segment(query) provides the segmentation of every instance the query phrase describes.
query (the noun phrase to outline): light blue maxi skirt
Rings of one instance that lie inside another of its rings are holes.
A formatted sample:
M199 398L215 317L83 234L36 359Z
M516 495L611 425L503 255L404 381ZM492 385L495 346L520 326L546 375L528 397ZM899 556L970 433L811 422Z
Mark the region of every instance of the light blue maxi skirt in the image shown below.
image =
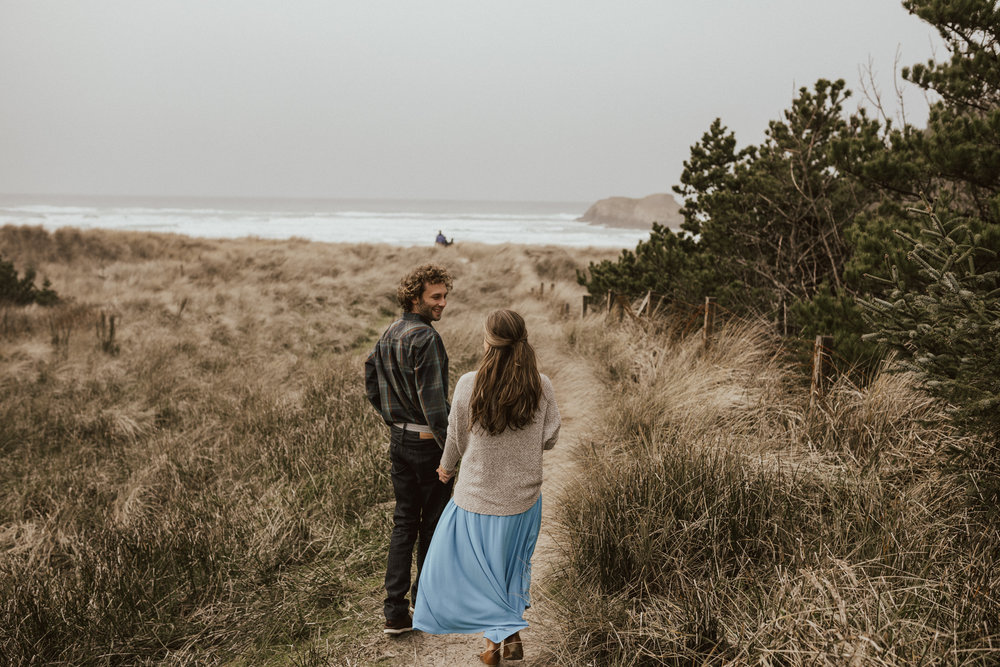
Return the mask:
M497 643L529 625L522 618L529 603L531 559L538 537L541 519L541 496L532 508L520 514L507 516L482 515L461 509L450 500L439 519L421 571L412 627L431 634L470 633L484 632L484 636Z

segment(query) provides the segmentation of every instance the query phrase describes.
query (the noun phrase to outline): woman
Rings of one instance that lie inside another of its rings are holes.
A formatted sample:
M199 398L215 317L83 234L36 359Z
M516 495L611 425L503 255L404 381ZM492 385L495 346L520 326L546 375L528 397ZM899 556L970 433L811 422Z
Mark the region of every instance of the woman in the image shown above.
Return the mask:
M541 513L542 451L554 447L561 422L550 380L537 372L534 350L528 342L523 317L510 310L496 310L486 318L484 354L477 371L463 375L456 385L450 413L447 440L438 471L442 483L452 478L460 457L463 463L452 497L441 516L430 545L421 575L412 626L432 634L484 632L487 648L479 657L488 665L497 665L501 658L516 660L523 658L523 648L518 631L527 627L522 615L529 603L530 563L539 532Z

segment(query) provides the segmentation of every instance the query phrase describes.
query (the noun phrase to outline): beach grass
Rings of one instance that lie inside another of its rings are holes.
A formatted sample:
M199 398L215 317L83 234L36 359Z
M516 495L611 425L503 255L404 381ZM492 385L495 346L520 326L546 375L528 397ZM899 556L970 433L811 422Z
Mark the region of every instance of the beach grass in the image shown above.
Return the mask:
M406 269L429 260L449 265L457 280L444 318L437 326L449 351L451 380L474 367L481 351L483 316L495 307L513 307L525 315L543 370L565 394L593 397L591 423L573 445L577 460L557 497L558 545L532 612L545 617L553 644L531 648L549 662L568 665L809 664L992 664L1000 653L1000 545L995 508L983 506L955 454L970 445L906 374L883 373L861 388L842 377L823 401L811 408L801 370L766 325L734 324L721 328L710 350L666 319L638 322L580 314L575 270L614 251L468 244L442 249L242 239L222 241L153 234L0 227L0 252L19 267L34 266L64 299L57 307L0 307L0 661L11 664L118 664L345 665L386 664L394 660L380 631L382 582L392 506L386 451L387 431L362 394L362 363L373 342L395 315L394 284Z
M559 281L567 297L578 295L574 271L608 251L466 245L445 250L249 239L220 241L165 235L6 226L0 229L0 253L50 279L64 302L50 309L36 306L0 309L0 641L4 664L317 664L378 659L381 582L393 507L387 460L387 430L363 395L362 362L374 341L396 314L395 284L406 269L429 260L447 264L456 275L456 291L441 330L451 357L453 380L478 360L482 318L490 308L529 300L539 281Z
M993 507L984 506L950 455L970 442L945 424L942 408L915 389L912 376L883 372L867 387L856 387L843 377L827 398L812 408L800 377L765 326L738 324L725 328L707 351L697 335L676 342L668 323L626 324L610 330L594 317L577 325L571 336L583 353L601 365L610 388L608 401L582 449L579 476L568 488L559 514L567 565L548 591L563 631L559 654L564 663L615 665L767 664L778 665L833 664L992 664L1000 655L1000 537Z

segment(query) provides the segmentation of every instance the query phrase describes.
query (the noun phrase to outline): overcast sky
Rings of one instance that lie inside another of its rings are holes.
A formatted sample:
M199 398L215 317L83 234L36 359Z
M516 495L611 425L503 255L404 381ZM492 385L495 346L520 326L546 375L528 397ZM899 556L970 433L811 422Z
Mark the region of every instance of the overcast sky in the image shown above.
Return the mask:
M859 70L872 62L885 96L895 109L892 74L897 49L903 66L945 55L935 32L891 0L259 0L0 0L0 193L130 195L325 197L589 201L612 195L643 196L676 185L689 149L718 116L742 144L760 142L767 123L788 107L797 89L821 78L844 78L855 93L850 109L862 99ZM908 120L924 123L927 107L920 92L906 86Z

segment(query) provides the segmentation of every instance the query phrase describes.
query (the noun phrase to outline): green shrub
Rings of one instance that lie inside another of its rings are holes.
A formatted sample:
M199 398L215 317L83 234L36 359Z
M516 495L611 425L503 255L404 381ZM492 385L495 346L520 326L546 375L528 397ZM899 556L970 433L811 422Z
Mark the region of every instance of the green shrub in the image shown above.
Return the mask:
M12 262L4 260L0 254L0 303L7 303L15 305L26 305L34 303L45 306L52 305L58 302L59 298L55 291L51 289L51 285L48 279L44 280L41 289L35 285L36 271L30 267L25 270L23 278L21 277Z
M849 376L855 383L863 385L878 372L885 357L886 349L872 341L864 339L864 335L870 332L870 328L855 297L846 291L825 286L809 299L793 303L789 309L789 329L797 334L786 342L804 370L811 369L811 360L815 338L819 335L833 335L832 361L837 374Z

